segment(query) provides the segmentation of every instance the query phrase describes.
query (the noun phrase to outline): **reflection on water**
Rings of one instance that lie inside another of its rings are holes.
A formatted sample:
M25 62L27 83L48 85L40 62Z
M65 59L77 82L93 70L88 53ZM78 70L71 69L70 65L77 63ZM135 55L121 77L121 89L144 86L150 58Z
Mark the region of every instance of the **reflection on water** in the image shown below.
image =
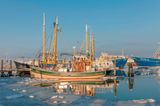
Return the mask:
M158 71L158 69L154 70L155 69L149 69L145 71L143 70L131 70L131 72L127 71L127 73L128 77L122 78L120 77L109 79L105 81L97 82L62 82L56 83L52 86L54 90L54 92L56 92L60 94L70 94L82 96L86 96L95 97L100 99L115 100L131 100L148 99L152 98L156 100L160 100L157 98L160 98L160 84L156 83L159 82L160 82L160 78L158 72L159 72L160 74L160 70ZM129 76L130 74L130 78Z
M134 78L128 78L128 86L129 90L133 90L134 82Z
M103 93L107 90L112 90L112 88L114 92L114 96L117 96L117 89L119 81L119 78L114 78L116 79L109 79L105 81L97 82L60 82L53 85L53 87L54 91L58 93L71 94L79 95L84 96L94 96L98 93ZM128 78L129 86L128 84L129 89L133 89L133 83L134 79Z

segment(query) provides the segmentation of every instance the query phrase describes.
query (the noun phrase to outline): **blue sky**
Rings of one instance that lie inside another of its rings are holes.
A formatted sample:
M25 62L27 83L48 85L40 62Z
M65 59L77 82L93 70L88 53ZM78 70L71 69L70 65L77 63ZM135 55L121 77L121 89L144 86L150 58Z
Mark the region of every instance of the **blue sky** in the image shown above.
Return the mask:
M34 57L35 55L41 47L42 31L42 15L44 11L46 14L46 18L47 36L51 36L52 31L53 27L53 23L55 19L55 15L59 17L59 24L62 30L59 34L58 39L58 52L71 52L73 46L77 46L77 50L83 44L85 37L85 24L88 24L90 28L90 31L94 33L96 46L96 55L103 51L106 51L112 54L121 54L121 50L123 47L125 51L125 55L144 56L151 56L157 47L157 42L160 42L160 0L0 0L0 57L7 56L30 56Z

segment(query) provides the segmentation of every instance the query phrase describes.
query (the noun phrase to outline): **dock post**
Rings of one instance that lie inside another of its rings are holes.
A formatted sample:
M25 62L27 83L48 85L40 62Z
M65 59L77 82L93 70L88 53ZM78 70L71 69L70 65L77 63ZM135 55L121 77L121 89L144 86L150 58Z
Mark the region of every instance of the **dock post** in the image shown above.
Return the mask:
M128 63L128 77L134 77L133 69L133 65L130 61L130 63Z
M3 60L1 60L1 77L5 77L5 75L3 69Z
M134 77L133 79L134 75L133 68L133 64L134 63L130 62L128 64L128 78L129 76L128 81L128 87L131 92L133 89L134 81Z
M117 81L118 80L114 79L114 95L116 98L117 94Z
M116 57L114 57L114 76L116 76Z
M1 72L3 69L3 60L1 60Z
M133 90L134 82L134 78L128 78L128 87L131 92Z
M13 76L12 71L12 60L10 60L9 65L10 63L9 67L10 71L8 73L9 76Z
M12 60L10 60L10 69L12 69Z

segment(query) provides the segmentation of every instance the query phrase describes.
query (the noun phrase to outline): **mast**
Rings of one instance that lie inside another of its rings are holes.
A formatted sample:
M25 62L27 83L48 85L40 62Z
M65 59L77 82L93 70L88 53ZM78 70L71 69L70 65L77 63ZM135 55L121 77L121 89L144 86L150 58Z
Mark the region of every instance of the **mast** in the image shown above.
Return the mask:
M42 42L42 62L43 64L46 63L46 26L45 17L45 13L43 13L43 29Z
M124 56L124 48L122 48L122 56Z
M57 62L57 33L59 29L58 28L58 16L56 16L56 22L54 24L54 33L53 46L53 64L56 64Z
M87 23L85 27L86 31L86 46L85 44L86 48L86 55L88 56L89 55L89 51L88 38L88 30Z
M153 56L155 58L160 58L160 42L158 42L158 47L156 51Z
M94 39L94 35L92 33L91 38L91 45L90 43L91 47L91 52L90 56L91 62L95 59L95 50Z

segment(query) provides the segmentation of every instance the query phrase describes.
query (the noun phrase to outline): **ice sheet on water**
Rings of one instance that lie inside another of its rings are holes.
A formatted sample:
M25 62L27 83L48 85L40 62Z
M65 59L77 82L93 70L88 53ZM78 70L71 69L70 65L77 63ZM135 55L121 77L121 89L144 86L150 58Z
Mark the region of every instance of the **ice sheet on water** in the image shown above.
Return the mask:
M13 99L21 97L23 97L23 95L21 94L16 94L14 95L6 96L6 99Z
M2 79L0 79L0 83L2 81L3 82L4 81L8 81L8 79L4 78Z
M141 99L137 100L133 100L134 103L143 104L150 103L154 103L156 101L153 99Z
M24 84L24 81L19 81L21 82L16 82L19 84Z
M93 101L90 105L91 106L100 106L104 104L104 100L97 99Z
M136 100L120 101L116 102L115 101L116 106L135 106L139 105L137 106L142 105L143 106L149 104L151 105L152 104L153 106L156 101L155 99L138 99Z
M3 82L1 84L0 82L0 86L6 85L8 83Z
M16 88L12 89L12 91L19 91L21 89L19 88Z

